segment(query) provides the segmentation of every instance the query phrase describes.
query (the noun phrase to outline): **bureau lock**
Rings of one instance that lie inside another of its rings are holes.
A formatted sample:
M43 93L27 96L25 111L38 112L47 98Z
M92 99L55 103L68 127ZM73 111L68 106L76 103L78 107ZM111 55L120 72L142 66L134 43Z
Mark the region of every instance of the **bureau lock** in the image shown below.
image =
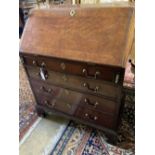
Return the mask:
M70 11L70 15L71 17L75 16L76 13L74 9L71 9Z

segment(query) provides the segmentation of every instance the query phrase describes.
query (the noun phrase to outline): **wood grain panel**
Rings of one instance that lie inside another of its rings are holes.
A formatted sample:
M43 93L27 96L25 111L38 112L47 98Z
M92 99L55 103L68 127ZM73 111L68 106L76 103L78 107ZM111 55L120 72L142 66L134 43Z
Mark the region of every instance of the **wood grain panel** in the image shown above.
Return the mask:
M36 10L32 12L26 25L21 41L20 51L26 53L32 53L37 55L39 54L43 55L82 61L103 64L125 67L124 66L123 60L124 56L124 50L126 45L128 35L127 35L129 28L129 22L132 16L133 8L129 4L127 8L122 6L115 7L111 6L105 7L102 5L99 7L82 7L78 6L74 7L75 12L75 16L70 16L70 12L73 7L66 7L42 10Z

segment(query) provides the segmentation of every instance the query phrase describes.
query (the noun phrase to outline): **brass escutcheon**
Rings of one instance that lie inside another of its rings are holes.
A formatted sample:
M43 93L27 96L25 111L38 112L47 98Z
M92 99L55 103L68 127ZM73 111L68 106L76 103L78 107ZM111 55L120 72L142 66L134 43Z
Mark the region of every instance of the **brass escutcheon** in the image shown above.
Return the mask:
M70 16L73 16L71 17L75 16L76 13L74 9L71 9L70 12Z
M60 65L62 70L65 70L66 66L65 63L62 62Z

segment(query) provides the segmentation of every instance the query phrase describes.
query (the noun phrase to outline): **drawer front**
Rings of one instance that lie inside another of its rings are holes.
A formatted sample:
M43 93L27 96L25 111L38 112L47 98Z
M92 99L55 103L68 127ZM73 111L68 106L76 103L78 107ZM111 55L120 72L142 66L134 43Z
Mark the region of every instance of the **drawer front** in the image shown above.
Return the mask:
M115 124L114 115L106 114L105 114L101 112L90 109L86 107L80 106L76 111L75 116L88 122L91 123L102 126L113 129L115 128Z
M51 99L55 98L56 99L62 100L68 103L74 105L72 104L76 105L78 104L82 95L82 94L77 92L71 91L70 90L59 87L53 86L41 81L33 80L31 78L30 82L31 80L31 85L35 94L36 97L40 100L42 96L45 96Z
M70 103L66 101L60 99L48 97L49 96L45 96L41 94L39 95L40 94L35 95L37 96L37 104L47 107L51 109L52 109L68 114L73 115L75 113L76 105Z
M27 55L21 57L25 65L35 66L42 67L40 66L44 66L48 69L53 71L65 73L82 76L87 78L96 79L100 79L118 84L122 84L123 80L123 77L124 69L122 68L107 66L91 64L80 62L71 61L67 60L53 58L37 56L25 56Z
M47 97L49 101L50 100L57 99L62 101L66 103L67 106L75 107L73 109L79 106L82 106L87 107L93 110L97 110L102 112L105 113L115 114L116 110L117 103L113 101L105 99L106 98L101 97L97 97L93 95L89 95L74 91L67 89L63 89L65 88L58 87L41 82L42 81L31 80L31 84L36 97L37 97L37 101L39 104L41 99L42 101L42 97Z
M88 108L94 110L96 110L106 114L114 114L116 111L117 103L113 101L105 99L104 98L98 97L91 95L83 95L80 101L80 104L78 105L85 107L83 108Z
M113 84L106 82L105 81L88 79L76 76L66 74L57 72L48 71L47 74L48 77L47 78L45 81L48 83L50 83L56 85L60 85L60 86L68 88L73 89L90 93L95 94L106 96L114 99L115 100L120 98L121 91L121 87L118 85ZM40 72L39 68L35 67L27 67L27 70L30 77L36 79L40 80L41 78L40 74L38 73Z

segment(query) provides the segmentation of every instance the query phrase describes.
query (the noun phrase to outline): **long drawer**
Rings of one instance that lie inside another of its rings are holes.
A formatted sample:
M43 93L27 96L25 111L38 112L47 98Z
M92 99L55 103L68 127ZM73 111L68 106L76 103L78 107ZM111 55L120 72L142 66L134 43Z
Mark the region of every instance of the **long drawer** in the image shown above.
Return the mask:
M122 84L123 80L124 70L123 68L116 67L103 65L99 65L90 63L79 62L61 59L54 58L42 56L36 56L30 55L32 56L26 55L22 55L21 58L24 64L37 67L46 66L47 69L54 71L65 73L82 76L88 78L96 79L100 79L118 84Z
M54 108L58 109L55 106L56 105L55 102L56 100L61 101L61 107L57 110L64 111L65 109L65 108L61 110L61 108L65 107L69 110L67 111L66 109L66 113L74 113L74 110L79 106L83 106L90 109L97 111L99 111L106 114L110 114L114 115L116 112L117 107L117 103L113 101L105 99L106 98L101 97L97 97L93 95L89 95L82 93L81 93L67 89L47 84L47 83L31 79L31 85L35 94L37 101L39 104L54 105L53 107L51 105L50 107ZM53 103L54 101L54 104Z
M120 97L121 91L121 87L118 85L117 85L107 82L99 80L96 80L88 79L76 76L66 74L57 72L47 71L47 76L48 76L46 80L41 80L51 84L57 85L71 89L76 90L82 91L90 93L97 95L101 95L109 97L115 100L119 100L121 96ZM39 73L40 71L41 70L37 67L27 67L27 71L30 78L34 78L35 79L40 80L42 79Z

